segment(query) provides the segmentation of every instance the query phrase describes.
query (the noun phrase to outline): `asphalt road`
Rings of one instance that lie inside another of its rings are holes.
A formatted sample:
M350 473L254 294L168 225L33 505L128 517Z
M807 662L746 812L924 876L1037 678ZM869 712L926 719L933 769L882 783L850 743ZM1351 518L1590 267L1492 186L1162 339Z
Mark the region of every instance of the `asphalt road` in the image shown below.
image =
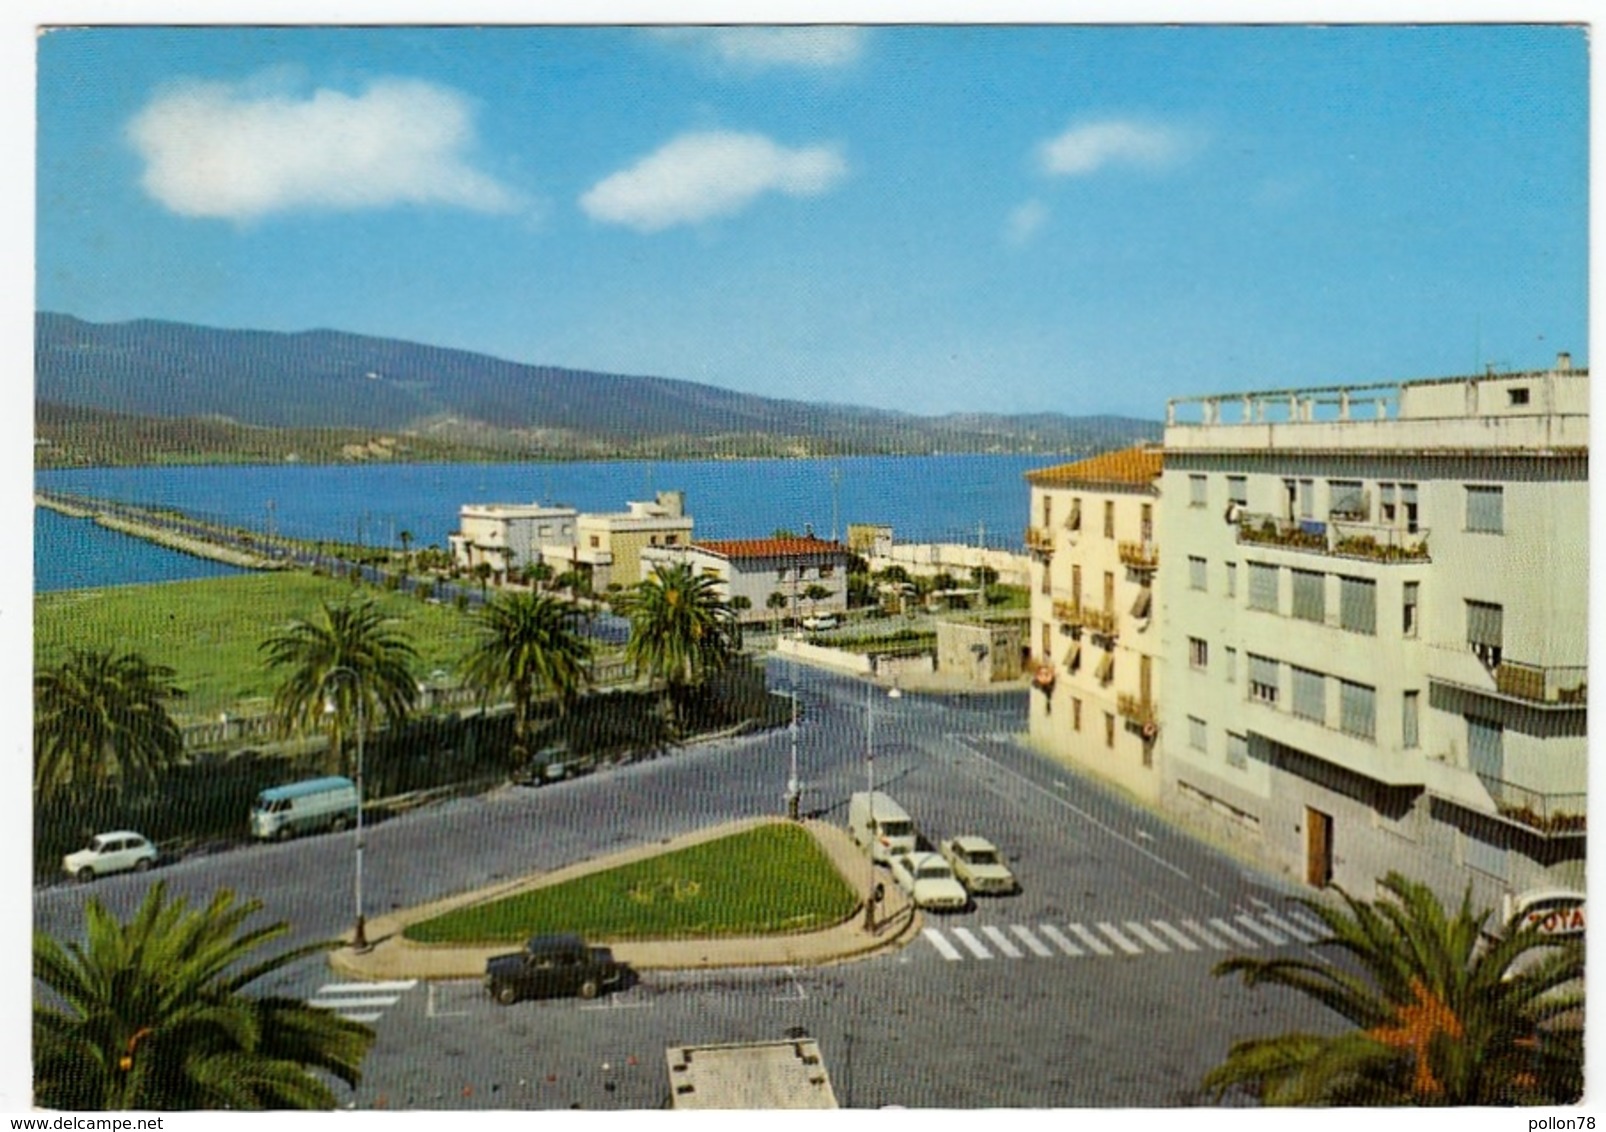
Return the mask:
M1200 1103L1196 1082L1238 1038L1293 1029L1330 1030L1337 1020L1295 995L1273 989L1250 991L1209 974L1215 962L1234 953L1310 955L1285 888L1164 825L1146 812L1014 743L1025 724L1025 694L889 697L854 680L772 660L771 687L785 690L795 678L801 710L796 746L806 809L842 821L849 794L866 786L872 749L875 784L900 800L931 841L967 831L991 837L1007 854L1024 890L951 916L930 916L904 947L867 960L815 969L648 973L637 987L595 1003L561 1000L498 1007L475 982L343 987L318 960L300 962L270 988L324 1001L369 1020L380 1034L351 1103L362 1108L657 1108L669 1095L664 1049L671 1044L777 1038L798 1027L818 1039L840 1100L853 1107L1156 1107ZM539 789L512 787L423 809L368 827L364 905L371 915L749 814L782 812L793 737L784 730L692 747L658 759ZM244 848L175 862L151 874L36 891L35 925L58 935L76 936L89 893L126 914L155 878L199 904L222 886L263 900L265 917L290 921L295 942L330 937L349 927L354 913L352 833Z

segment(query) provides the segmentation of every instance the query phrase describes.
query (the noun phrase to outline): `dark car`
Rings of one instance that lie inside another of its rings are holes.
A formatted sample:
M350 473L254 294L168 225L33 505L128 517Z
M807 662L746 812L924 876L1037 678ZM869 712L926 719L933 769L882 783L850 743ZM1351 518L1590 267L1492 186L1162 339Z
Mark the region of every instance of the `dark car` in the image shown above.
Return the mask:
M578 774L578 764L570 755L567 748L559 746L545 749L539 752L527 762L512 772L510 779L515 785L534 786L563 781Z
M586 999L593 999L604 990L617 988L625 982L628 967L614 959L611 950L605 947L591 947L577 934L535 936L530 939L522 951L490 957L487 961L485 983L490 995L505 1006L521 999L574 995Z

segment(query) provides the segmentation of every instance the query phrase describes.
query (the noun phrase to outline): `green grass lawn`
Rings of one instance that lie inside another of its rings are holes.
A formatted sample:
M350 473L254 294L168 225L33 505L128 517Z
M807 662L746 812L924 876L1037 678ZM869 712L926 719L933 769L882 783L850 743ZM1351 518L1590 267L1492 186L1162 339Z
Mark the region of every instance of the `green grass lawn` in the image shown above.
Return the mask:
M408 927L403 935L418 942L520 943L533 934L574 931L597 941L683 937L777 934L817 929L839 922L854 912L858 899L810 834L796 825L774 824L503 899L466 907Z
M36 666L52 665L76 648L141 652L151 662L171 666L188 694L169 709L178 721L213 719L222 711L245 713L265 709L279 678L264 665L258 644L294 619L314 616L321 598L338 602L353 591L349 582L297 571L281 571L190 581L37 594L34 615L34 657ZM449 605L429 605L412 597L364 586L361 592L398 620L419 655L414 670L423 678L436 669L454 670L472 641L468 617Z

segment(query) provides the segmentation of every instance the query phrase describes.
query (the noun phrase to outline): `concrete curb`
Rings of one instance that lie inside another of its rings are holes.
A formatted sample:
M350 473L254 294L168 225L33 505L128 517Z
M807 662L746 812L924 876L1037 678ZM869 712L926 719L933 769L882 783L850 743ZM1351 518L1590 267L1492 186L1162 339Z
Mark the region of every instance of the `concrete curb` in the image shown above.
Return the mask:
M923 919L900 889L884 880L843 829L814 820L802 822L861 900L852 914L840 923L819 931L779 936L623 941L611 945L617 958L638 970L691 969L754 966L818 966L859 959L906 943ZM361 953L350 948L351 932L345 934L346 947L330 953L328 963L337 974L355 980L480 978L488 958L514 949L508 944L480 947L422 944L405 939L401 933L409 925L459 907L501 898L770 824L787 824L787 818L759 817L733 821L688 834L459 894L374 919L366 925L371 946ZM879 880L886 896L873 928L864 927L864 907Z

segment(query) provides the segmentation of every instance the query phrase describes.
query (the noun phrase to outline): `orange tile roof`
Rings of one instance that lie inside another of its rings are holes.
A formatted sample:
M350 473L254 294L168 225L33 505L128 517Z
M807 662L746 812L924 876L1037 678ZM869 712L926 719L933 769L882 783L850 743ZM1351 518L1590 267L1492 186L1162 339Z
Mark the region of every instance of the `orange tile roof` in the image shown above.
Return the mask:
M801 538L779 539L756 539L712 541L696 541L695 547L729 559L785 557L805 555L836 554L847 554L847 548L839 542L822 540L817 538Z
M1072 483L1121 483L1148 486L1161 475L1163 451L1158 447L1138 446L1102 454L1072 463L1031 471L1024 475L1033 485L1048 486Z

